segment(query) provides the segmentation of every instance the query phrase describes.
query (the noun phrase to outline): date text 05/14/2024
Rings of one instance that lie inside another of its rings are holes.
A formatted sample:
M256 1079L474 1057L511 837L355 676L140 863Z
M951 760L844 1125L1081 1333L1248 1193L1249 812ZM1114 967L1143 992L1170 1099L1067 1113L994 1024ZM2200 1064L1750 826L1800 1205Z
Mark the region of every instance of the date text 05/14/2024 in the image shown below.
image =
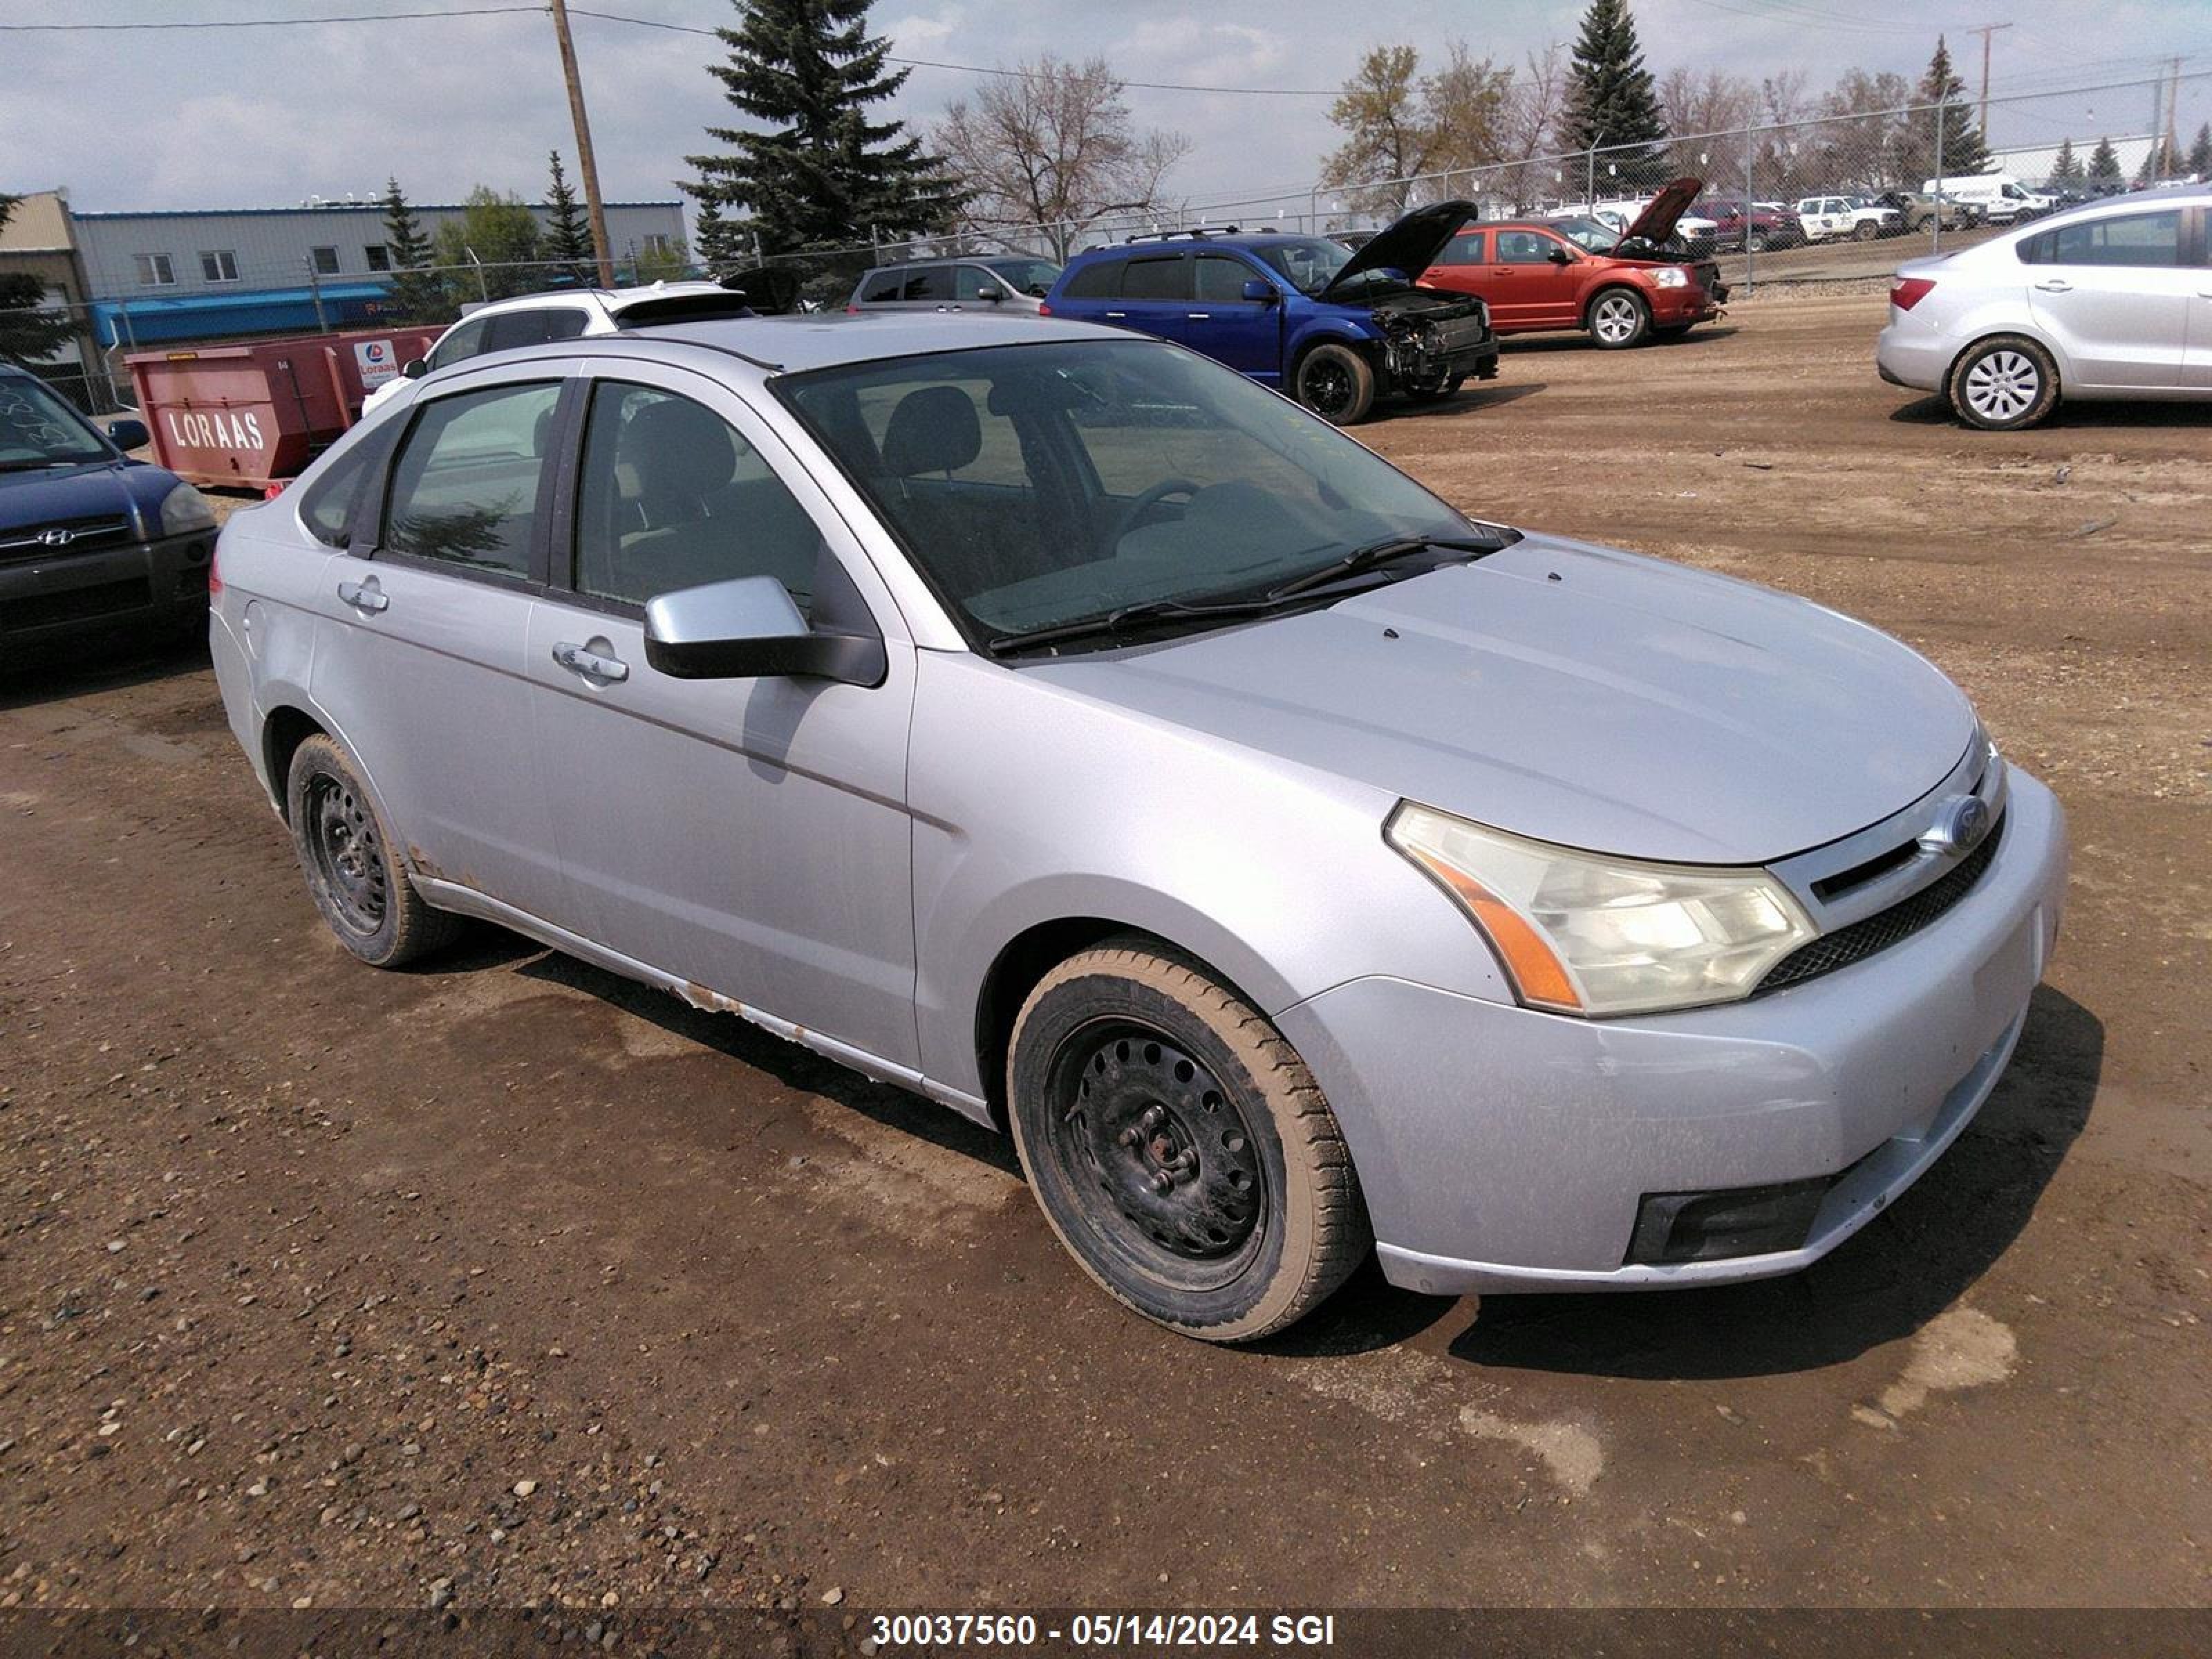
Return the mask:
M876 1651L891 1651L909 1647L1032 1648L1043 1642L1079 1647L1285 1647L1328 1648L1335 1644L1334 1614L1133 1613L1079 1613L1042 1621L1034 1614L923 1613L874 1615L870 1632Z

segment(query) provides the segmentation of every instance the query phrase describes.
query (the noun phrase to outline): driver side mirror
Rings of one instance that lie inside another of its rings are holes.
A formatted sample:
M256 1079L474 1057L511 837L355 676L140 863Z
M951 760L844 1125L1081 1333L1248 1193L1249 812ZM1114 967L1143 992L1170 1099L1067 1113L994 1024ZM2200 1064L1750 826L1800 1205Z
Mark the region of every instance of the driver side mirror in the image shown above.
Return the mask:
M1264 304L1273 304L1279 299L1278 293L1271 283L1258 278L1247 278L1243 284L1240 296L1243 301Z
M1007 296L1005 290L994 285L983 287L976 297L981 301L994 304L1002 303Z
M399 372L403 377L410 380L422 379L428 371L427 357L410 360L402 365Z
M783 583L764 574L662 593L646 606L645 649L647 664L671 678L684 679L750 678L781 677L816 678L863 686L878 685L887 672L887 655L880 636L811 629Z
M1556 265L1564 266L1574 262L1576 256L1565 247L1554 246L1547 256L1549 262Z
M126 418L111 422L106 428L106 435L118 448L127 451L144 447L150 443L150 433L143 422Z

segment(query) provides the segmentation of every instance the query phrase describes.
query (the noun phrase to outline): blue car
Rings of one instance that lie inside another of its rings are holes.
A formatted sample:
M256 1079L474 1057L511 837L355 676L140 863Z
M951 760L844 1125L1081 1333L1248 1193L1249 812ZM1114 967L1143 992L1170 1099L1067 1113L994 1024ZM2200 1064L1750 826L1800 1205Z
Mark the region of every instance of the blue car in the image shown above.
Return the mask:
M118 420L100 431L45 381L25 370L0 363L0 643L10 660L93 634L187 633L204 628L216 518L200 492L164 469L131 459L123 452L148 443L147 429L137 420Z
M1041 307L1047 315L1123 326L1181 343L1280 390L1334 424L1350 425L1367 416L1377 398L1395 394L1425 402L1447 398L1469 377L1489 380L1498 372L1498 348L1482 300L1419 286L1417 281L1476 210L1472 202L1449 201L1415 210L1353 249L1334 239L1304 234L1184 232L1145 237L1079 254L1069 263Z

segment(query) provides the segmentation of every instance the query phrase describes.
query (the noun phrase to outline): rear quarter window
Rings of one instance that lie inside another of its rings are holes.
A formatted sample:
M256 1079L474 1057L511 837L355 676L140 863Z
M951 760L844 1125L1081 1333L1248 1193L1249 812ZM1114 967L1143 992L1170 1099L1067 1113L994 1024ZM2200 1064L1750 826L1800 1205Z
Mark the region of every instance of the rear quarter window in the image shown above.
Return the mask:
M1076 269L1067 278L1063 297L1072 299L1112 299L1119 296L1121 275L1124 262L1118 259L1103 258Z
M380 438L372 435L356 442L334 460L301 491L297 509L303 525L318 541L337 550L350 545L349 528L356 503L375 458L386 446Z
M896 267L872 273L865 279L860 294L861 302L883 302L896 300L903 271Z

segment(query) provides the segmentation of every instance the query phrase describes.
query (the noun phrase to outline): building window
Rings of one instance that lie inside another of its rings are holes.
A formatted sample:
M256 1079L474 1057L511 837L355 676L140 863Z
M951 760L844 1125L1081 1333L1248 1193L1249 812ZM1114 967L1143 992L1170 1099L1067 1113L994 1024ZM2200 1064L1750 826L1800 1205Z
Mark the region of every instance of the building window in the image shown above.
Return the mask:
M142 286L167 286L174 284L175 281L170 254L165 253L153 253L141 252L135 256L137 283Z
M366 269L372 272L385 272L392 270L388 246L381 244L366 245L363 249Z
M318 246L311 249L312 267L318 275L337 275L340 269L337 250L335 246Z
M237 283L239 276L234 250L203 250L198 253L204 281L211 283Z
M666 255L670 251L670 239L665 234L648 233L643 239L645 252L650 255Z

